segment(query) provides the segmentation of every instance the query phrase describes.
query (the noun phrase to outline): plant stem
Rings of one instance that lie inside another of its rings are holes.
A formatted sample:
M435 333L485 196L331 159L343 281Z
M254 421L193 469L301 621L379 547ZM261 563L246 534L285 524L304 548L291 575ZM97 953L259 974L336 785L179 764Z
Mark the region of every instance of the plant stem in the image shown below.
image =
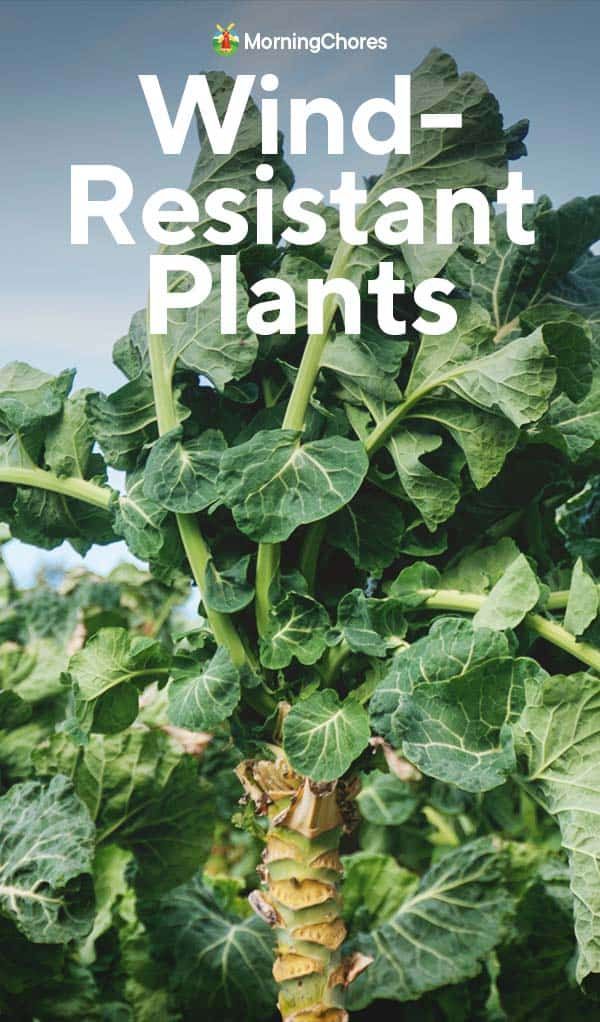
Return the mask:
M18 467L2 466L0 470L0 483L4 483L41 489L84 502L106 510L111 502L113 491L109 488L75 477L59 477L49 471L36 467Z
M311 334L307 341L285 413L282 428L303 431L307 409L319 370L323 351L329 336L338 301L337 296L333 294L327 297L323 305L323 331L317 334ZM259 634L263 634L268 621L270 608L269 588L278 570L280 557L278 544L260 544L257 557L256 594L256 617ZM343 277L353 246L340 241L328 272L327 280Z
M325 683L328 684L334 680L343 664L351 654L352 650L346 641L342 640L337 646L330 647L328 651L324 667L323 675Z
M567 652L575 658L600 671L600 651L586 643L580 642L560 624L537 613L528 613L523 620L526 626L546 640ZM485 595L461 592L456 590L437 590L425 589L418 592L425 597L423 605L429 609L443 609L475 614L487 599ZM565 591L557 591L551 595L547 606L552 609L558 609L565 606L569 594Z
M154 397L157 416L159 436L179 426L172 386L173 366L169 364L165 356L163 336L148 333L148 341ZM210 557L210 552L194 515L177 513L176 518L182 542L196 583L201 595L204 588L206 566ZM217 642L228 649L234 664L240 666L249 661L245 648L231 619L228 615L206 608L206 616Z
M256 594L255 601L257 630L260 636L264 635L268 628L270 609L270 601L269 594L271 585L279 570L280 550L278 544L269 544L263 543L258 546L255 589Z
M321 333L310 335L307 341L283 421L283 428L302 431L309 402L317 377L324 348L329 336L338 301L337 295L333 294L326 298L323 307L323 329ZM354 246L341 241L338 246L327 277L328 282L334 279L344 278L348 262Z
M319 550L326 531L326 520L322 519L309 526L302 544L299 557L299 567L307 583L309 590L314 593L317 569Z
M365 449L369 457L376 453L389 439L396 429L399 423L421 399L429 391L429 387L416 390L411 396L398 405L382 419L378 423L373 431L366 439L364 443Z
M342 945L347 933L342 916L341 878L342 866L338 849L344 823L335 785L319 786L295 773L280 753L275 761L245 761L235 770L248 795L256 802L257 790L269 806L267 840L259 870L264 888L252 892L248 900L255 912L274 929L276 936L276 954L273 975L280 988L278 1004L283 1022L306 1021L347 1022L348 1016L344 1006L346 985L351 979L350 961L342 959ZM371 960L363 958L362 968Z

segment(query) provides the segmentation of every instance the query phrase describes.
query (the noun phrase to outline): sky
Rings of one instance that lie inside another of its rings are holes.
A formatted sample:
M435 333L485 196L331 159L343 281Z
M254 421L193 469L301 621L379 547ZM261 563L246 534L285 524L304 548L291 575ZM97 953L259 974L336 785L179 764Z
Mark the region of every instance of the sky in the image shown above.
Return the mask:
M155 189L188 184L196 153L192 132L181 156L163 156L136 76L157 73L172 110L189 74L217 69L235 73L277 73L281 108L291 96L332 96L350 115L363 100L376 95L391 96L394 73L409 73L433 45L450 51L461 69L481 74L500 101L506 125L526 116L531 120L527 159L518 164L527 186L557 202L599 191L600 139L598 128L600 5L596 0L307 0L220 0L89 0L17 0L0 0L0 196L4 254L0 262L0 366L19 358L50 372L77 366L77 385L109 391L122 384L120 374L111 364L111 344L126 331L132 313L145 304L149 255L155 247L142 230L141 207ZM110 163L125 168L136 186L128 221L136 246L117 246L100 224L91 229L88 247L69 245L69 168L72 163ZM329 31L352 35L387 35L388 51L255 53L239 49L233 58L222 58L211 49L215 24L235 21L238 32L318 34ZM324 133L313 132L310 156L291 159L297 184L328 190L344 168L368 175L381 169L377 161L349 145L343 158L325 156ZM12 541L6 555L21 584L31 584L40 565L80 563L67 546L47 555ZM108 551L96 549L87 558L95 570L106 571L124 554L121 545Z

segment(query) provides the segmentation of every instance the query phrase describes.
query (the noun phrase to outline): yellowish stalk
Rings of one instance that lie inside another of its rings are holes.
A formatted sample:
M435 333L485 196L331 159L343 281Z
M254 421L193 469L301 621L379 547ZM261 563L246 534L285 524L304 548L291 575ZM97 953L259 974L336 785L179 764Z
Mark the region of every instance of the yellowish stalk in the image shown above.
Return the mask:
M283 1022L349 1022L344 998L347 986L371 961L364 956L343 957L341 949L346 936L346 929L342 916L340 837L347 824L352 798L342 783L318 784L296 774L281 753L275 761L247 761L237 771L249 797L253 799L258 812L268 814L268 835L260 872L264 887L250 896L252 907L275 930L277 941L273 975L279 986L278 1005Z

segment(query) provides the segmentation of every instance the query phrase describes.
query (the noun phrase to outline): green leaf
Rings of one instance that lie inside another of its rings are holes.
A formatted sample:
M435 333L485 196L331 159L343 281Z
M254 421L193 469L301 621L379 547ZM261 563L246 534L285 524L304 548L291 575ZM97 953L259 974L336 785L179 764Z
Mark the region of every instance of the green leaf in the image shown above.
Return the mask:
M155 572L159 577L168 579L170 572L180 568L185 561L185 557L174 520L170 518L165 508L145 496L144 489L144 473L140 471L127 476L127 491L115 500L113 507L115 533L124 538L131 552L142 560L150 561Z
M0 423L11 432L22 433L29 431L58 415L71 388L75 372L68 370L55 377L42 372L23 362L13 362L4 366L0 371Z
M424 463L423 457L436 451L442 446L442 439L437 435L405 427L391 438L387 446L391 455L403 488L409 500L417 507L430 531L435 531L437 526L451 517L460 498L460 491L454 481L443 476Z
M89 424L109 464L116 468L128 470L134 468L145 445L154 441L157 435L156 415L151 378L147 375L141 375L108 396L98 392L87 392L86 408Z
M577 460L600 441L600 257L586 253L567 276L554 289L552 299L561 303L561 307L583 319L591 335L591 358L589 366L579 360L573 371L573 375L587 383L591 371L591 384L584 394L573 394L573 388L555 398L543 424L541 436L552 442L554 434L559 437L570 458Z
M374 958L374 962L349 988L349 1006L351 1010L360 1010L376 999L411 1001L434 989L463 981L478 974L485 958L502 940L512 908L511 901L503 884L505 855L493 839L481 838L447 854L424 875L416 892L407 898L393 916L370 933L360 934L351 947Z
M252 555L247 555L220 571L211 557L205 570L203 597L203 601L206 607L221 613L229 614L237 612L245 608L254 599L254 587L246 580Z
M151 937L154 953L166 961L170 973L171 987L181 1005L193 1014L201 1003L207 1018L218 1018L225 1022L237 1022L242 1018L251 1022L262 1022L271 1016L276 999L276 991L272 976L274 941L270 928L258 917L241 918L224 907L199 877L172 892L148 912L145 918Z
M474 407L453 399L437 399L423 402L412 418L433 422L446 429L464 453L472 480L478 489L485 487L500 471L508 454L516 445L519 435L519 430L514 424L505 418Z
M486 353L477 349L470 351L459 325L455 330L459 337L454 341L451 333L446 336L447 345L440 345L438 338L424 337L405 393L409 397L422 390L427 392L444 385L464 400L488 411L501 414L518 427L537 420L546 412L550 398L556 384L556 374L553 361L544 342L543 331L540 327L529 335L508 342ZM460 316L466 303L456 302Z
M218 473L222 453L226 448L225 440L220 430L208 430L195 439L183 440L181 426L160 437L152 448L144 471L144 492L147 497L170 511L184 513L193 513L201 511L217 500L216 478Z
M397 502L380 491L361 489L355 498L335 515L328 524L327 539L331 545L344 551L351 557L356 567L378 576L401 554L405 527L404 518Z
M316 781L330 781L342 776L369 743L370 733L367 713L351 694L342 702L334 690L326 689L316 692L293 706L285 719L283 730L283 745L285 753L294 769Z
M175 368L186 369L208 378L221 393L228 382L243 378L251 370L258 352L258 340L248 328L246 321L249 303L245 280L238 265L237 274L237 305L238 331L234 334L223 334L220 327L221 315L221 274L220 259L206 260L213 279L213 286L208 297L201 305L188 309L169 309L167 331L164 340L165 358ZM188 290L189 279L185 278L173 290Z
M488 661L509 655L510 649L507 637L502 632L493 632L486 629L474 629L470 620L447 617L436 619L427 635L413 643L410 647L397 653L387 673L377 687L370 704L371 723L374 731L389 740L392 735L392 716L397 709L401 693L411 691L417 684L449 681Z
M362 652L369 656L382 657L386 654L387 644L378 631L373 612L374 608L380 602L367 598L363 591L359 589L354 589L343 597L338 606L337 627L337 632L340 638L346 641L351 650L355 652Z
M490 195L506 183L507 146L497 101L480 78L468 72L459 76L454 58L434 48L411 74L412 110L410 155L392 155L385 170L369 193L368 200L358 219L360 228L372 226L381 209L377 201L382 192L395 187L411 188L417 192L423 203L425 224L424 244L420 245L402 244L401 248L414 282L438 275L464 235L472 232L472 215L463 209L456 212L454 221L456 244L438 245L435 238L435 194L437 188L475 187ZM422 128L420 118L423 113L439 112L451 110L462 115L462 128L457 130Z
M424 562L416 562L402 570L389 587L389 595L399 601L404 608L411 609L420 606L432 593L440 587L440 573L436 568Z
M597 879L600 868L600 839L597 822L600 811L600 782L598 777L600 692L598 679L586 674L547 677L542 684L530 682L526 685L526 706L520 721L528 763L528 777L537 797L559 824L563 846L568 854L576 936L579 948L576 973L580 983L600 971L600 897Z
M254 541L274 543L286 540L297 527L326 517L343 507L356 493L368 469L368 459L362 444L339 437L332 437L300 445L298 432L290 430L269 430L258 432L248 441L223 452L217 486L221 498L232 510L237 526Z
M232 662L228 650L221 646L207 664L198 663L198 656L180 657L176 658L168 691L169 707L169 719L173 725L195 731L210 731L218 726L230 716L236 707L241 697L241 690L239 672Z
M381 826L397 826L407 821L413 813L419 801L418 795L412 787L392 774L375 770L370 773L362 776L362 786L357 800L362 817L371 823Z
M557 509L555 518L558 530L563 537L568 551L575 557L579 556L593 560L600 555L600 474L589 479L584 488L569 499Z
M295 657L303 665L312 665L319 660L327 645L327 632L330 623L326 609L313 598L305 594L291 591L272 607L266 630L260 641L260 658L264 666L270 669L280 669L288 666Z
M235 186L246 195L238 210L250 224L249 236L243 242L244 247L254 244L257 213L256 165L266 162L272 166L274 175L269 187L273 192L275 238L286 224L281 208L284 196L293 183L293 174L283 159L280 151L276 154L263 154L261 140L262 121L259 109L253 100L249 99L238 131L228 154L214 154L201 119L197 122L200 150L188 190L197 203L201 217L200 222L191 225L195 237L182 245L170 247L172 252L188 252L205 257L211 250L221 254L222 248L204 236L210 226L222 231L224 225L211 219L205 208L206 199L216 188ZM220 71L209 71L207 78L218 119L222 123L230 102L235 79Z
M535 606L540 598L540 587L536 577L527 559L523 554L519 554L496 583L483 604L474 617L474 626L488 628L494 630L503 630L516 627Z
M463 555L452 568L446 569L443 573L437 588L451 589L478 594L487 594L519 555L519 550L514 540L508 537L504 537L495 544L472 551Z
M59 476L66 476L84 478L89 477L91 467L95 470L91 474L100 474L96 469L100 467L93 464L91 457L94 440L92 428L87 415L87 400L91 390L80 390L64 401L60 417L50 425L45 437L44 460L48 467Z
M557 380L557 390L575 402L582 400L589 393L593 380L591 360L590 329L585 320L575 311L564 305L556 303L545 303L526 310L520 317L520 322L532 330L541 325L543 329L544 340L551 354L556 358Z
M553 210L550 200L544 196L538 202L534 210L525 214L524 225L536 232L534 245L518 245L509 239L506 230L506 218L504 214L497 216L494 221L491 244L454 256L448 267L448 276L459 285L469 289L473 298L487 307L493 316L496 329L508 324L525 309L543 299L561 277L571 269L579 258L600 235L600 197L576 198Z
M332 370L343 382L350 381L357 385L367 393L386 401L400 401L401 393L393 378L398 371L403 356L408 349L408 345L375 333L364 331L365 340L344 335L337 335L326 343L320 364L322 368ZM384 372L380 366L379 356L379 346L383 349L384 357L390 349L396 356L392 373Z
M91 927L93 918L93 892L91 876L94 835L94 828L87 809L75 794L71 783L66 777L57 775L47 785L34 781L13 786L0 800L0 911L14 921L29 940L37 943L68 942L71 938L83 936Z
M152 639L132 636L123 628L106 628L99 631L93 636L83 649L74 655L69 662L69 675L75 687L76 716L83 729L106 733L122 730L131 724L137 715L139 690L152 682L165 677L168 671L168 655L160 643Z
M579 557L573 568L567 606L564 621L564 627L575 636L581 636L596 618L600 610L600 589L592 576L587 572L581 559Z
M136 886L145 892L159 893L187 880L197 871L209 854L214 824L214 795L212 787L198 776L196 761L191 756L183 756L173 742L161 730L146 730L139 728L112 736L92 735L88 744L73 757L73 747L63 735L55 736L50 749L60 767L63 762L72 777L77 794L85 803L95 821L97 844L114 843L134 854L137 862Z
M392 745L402 748L403 754L425 774L472 792L487 791L503 783L517 767L512 728L524 707L524 686L531 679L540 681L547 675L534 660L506 658L492 659L447 679L418 681L399 695L398 705L391 718Z
M96 900L96 913L93 927L81 947L81 959L86 964L91 964L97 959L96 942L113 926L113 911L120 899L127 895L129 889L126 874L131 864L132 857L130 853L121 849L116 844L106 844L99 847L96 851L93 867L94 885Z
M418 877L407 869L401 867L391 855L360 851L343 857L342 861L344 868L344 891L343 908L344 918L352 935L361 930L366 931L377 927L396 912L404 900L412 894L418 885Z
M14 691L7 689L0 689L0 729L10 729L19 726L27 721L31 715L31 706L27 703Z

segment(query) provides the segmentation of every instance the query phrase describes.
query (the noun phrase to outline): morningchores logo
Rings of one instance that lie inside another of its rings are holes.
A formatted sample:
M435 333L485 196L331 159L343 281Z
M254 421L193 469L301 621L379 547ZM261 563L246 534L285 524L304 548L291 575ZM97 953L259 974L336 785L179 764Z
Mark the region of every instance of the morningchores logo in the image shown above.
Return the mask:
M306 36L294 32L289 35L266 35L260 32L245 32L243 36L243 46L248 51L302 51L314 54L336 50L343 51L386 50L388 46L387 36L346 36L339 32L325 32L319 35ZM231 33L233 22L227 29L217 26L218 32L213 39L214 50L224 56L231 56L238 47L239 38Z

